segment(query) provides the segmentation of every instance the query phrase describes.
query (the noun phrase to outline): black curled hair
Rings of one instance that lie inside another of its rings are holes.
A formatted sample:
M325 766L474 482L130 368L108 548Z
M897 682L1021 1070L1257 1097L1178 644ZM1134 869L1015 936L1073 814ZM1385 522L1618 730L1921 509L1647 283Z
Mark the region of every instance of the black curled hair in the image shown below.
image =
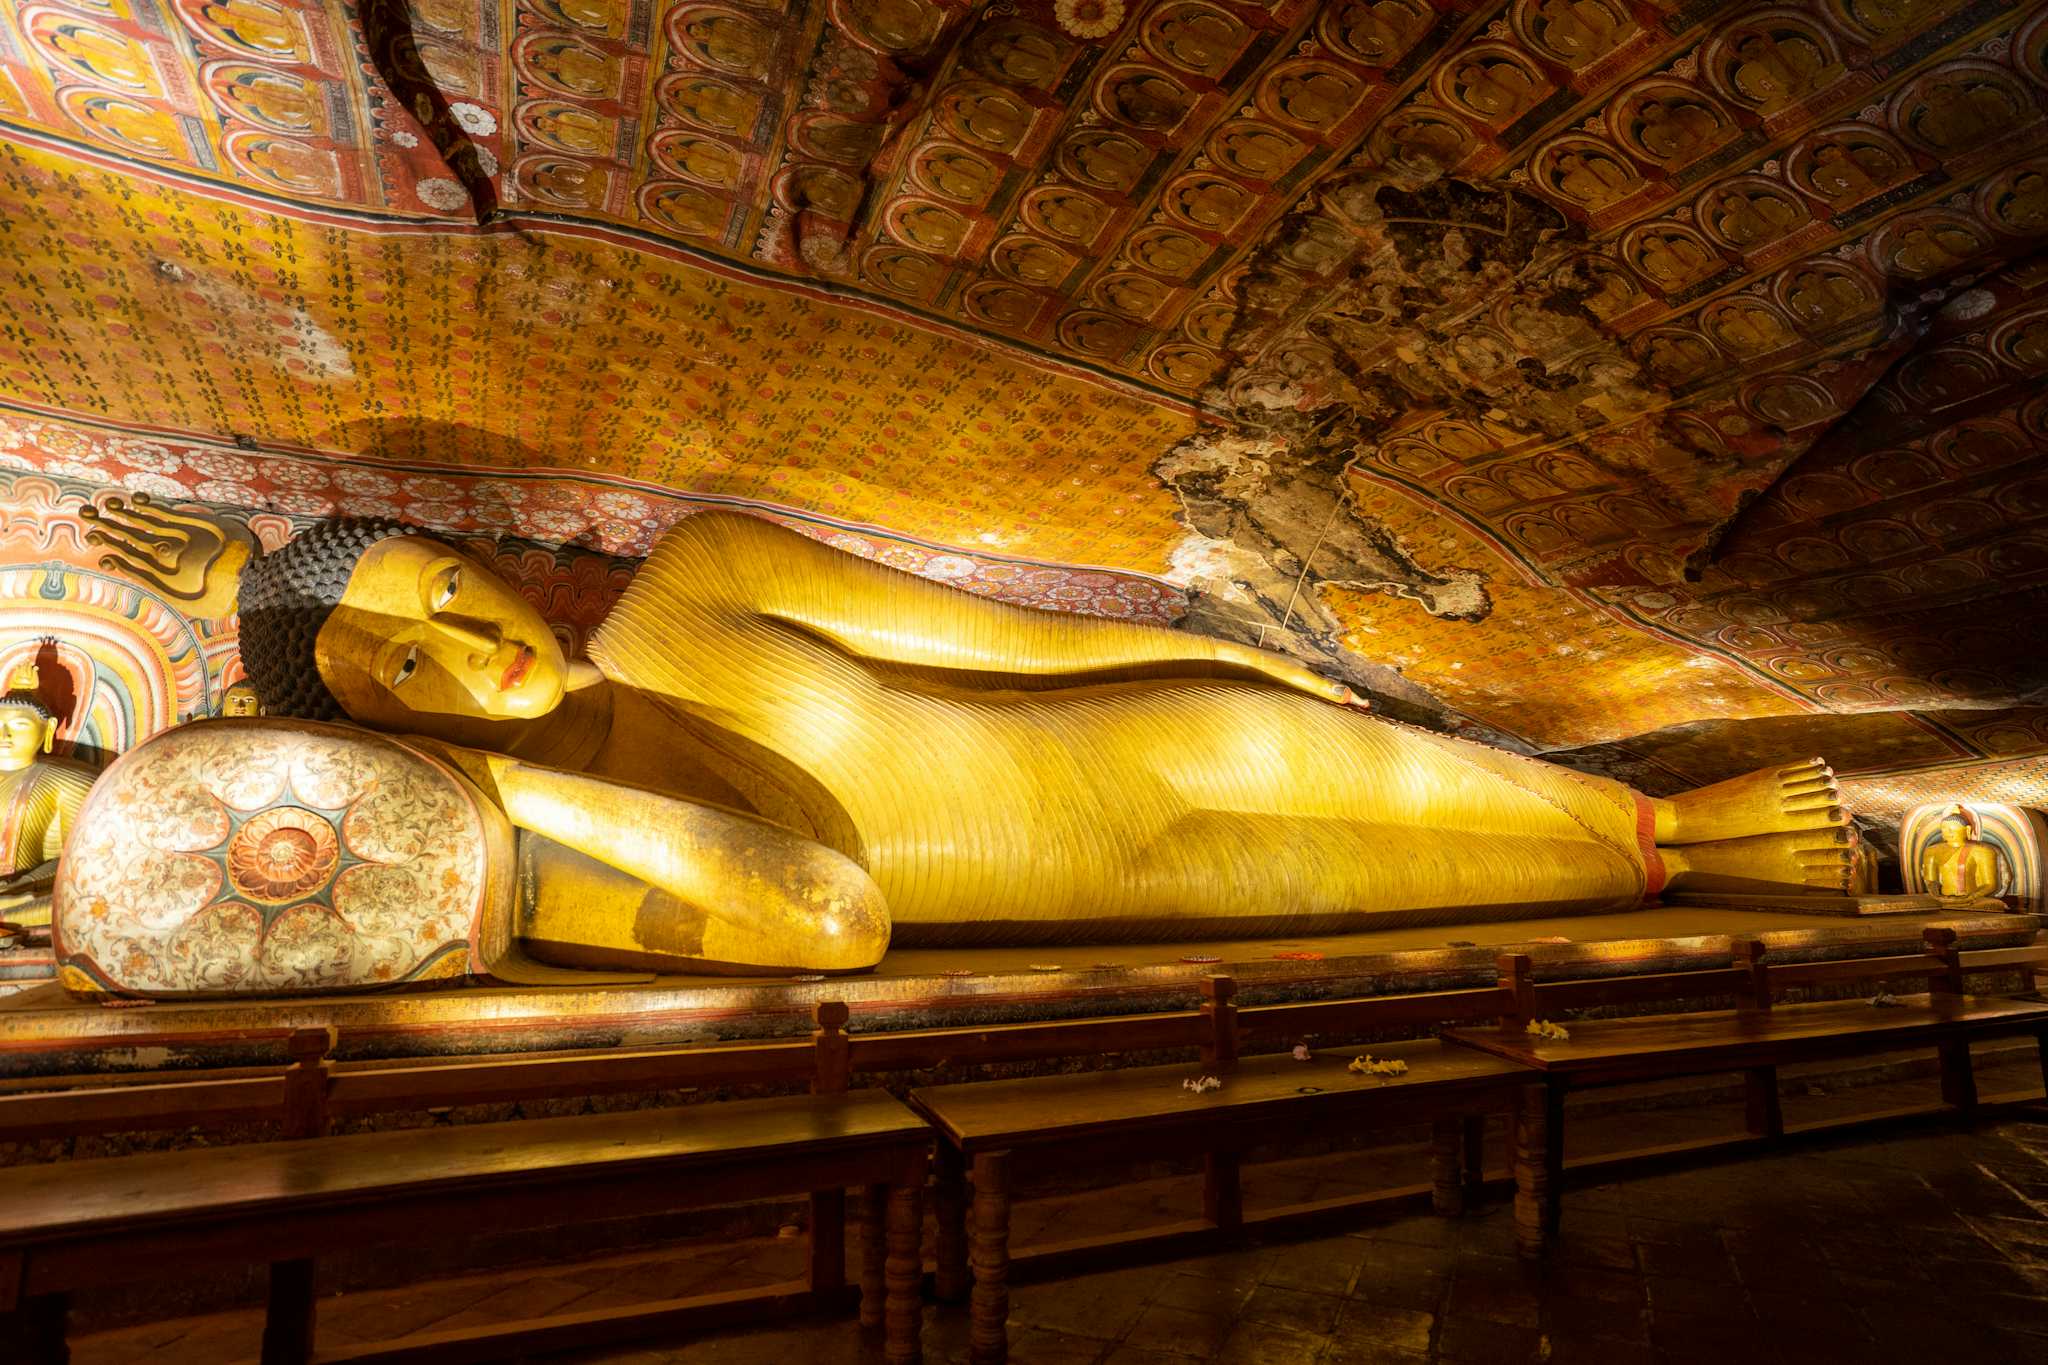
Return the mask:
M414 533L412 529L389 519L341 518L316 523L274 552L255 557L243 570L239 586L240 649L243 666L268 715L321 720L345 719L341 706L320 678L314 649L318 632L340 602L355 566L373 545L388 538Z

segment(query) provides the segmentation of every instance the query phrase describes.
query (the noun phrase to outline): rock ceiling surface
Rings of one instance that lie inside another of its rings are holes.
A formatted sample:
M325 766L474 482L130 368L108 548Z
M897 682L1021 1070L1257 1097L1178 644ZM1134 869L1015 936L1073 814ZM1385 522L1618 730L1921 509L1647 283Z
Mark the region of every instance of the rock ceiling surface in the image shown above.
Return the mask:
M2048 6L1987 0L1813 0L1788 7L1672 0L1276 0L794 0L782 6L637 0L85 0L0 4L0 416L4 459L46 473L173 492L301 515L396 506L422 522L641 552L661 521L632 511L663 492L760 504L977 555L1163 577L1185 590L1185 625L1293 650L1373 691L1389 710L1666 787L1813 750L1871 769L2048 752Z

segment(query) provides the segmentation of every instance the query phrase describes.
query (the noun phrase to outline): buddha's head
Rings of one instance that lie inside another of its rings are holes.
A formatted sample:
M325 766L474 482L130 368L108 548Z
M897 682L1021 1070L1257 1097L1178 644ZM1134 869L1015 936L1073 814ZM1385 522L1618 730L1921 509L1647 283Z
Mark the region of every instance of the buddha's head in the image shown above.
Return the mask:
M1940 836L1943 842L1952 846L1959 846L1972 840L1976 833L1974 817L1964 808L1958 805L1943 817L1940 827Z
M0 773L18 772L29 768L43 755L51 752L58 727L58 719L38 697L39 673L33 663L21 665L8 679L6 693L0 696Z
M267 714L322 719L343 715L376 729L439 734L460 721L533 719L552 711L564 694L568 669L560 645L535 608L494 572L446 544L390 521L345 519L317 524L275 552L257 557L242 571L240 591L241 649L245 667Z

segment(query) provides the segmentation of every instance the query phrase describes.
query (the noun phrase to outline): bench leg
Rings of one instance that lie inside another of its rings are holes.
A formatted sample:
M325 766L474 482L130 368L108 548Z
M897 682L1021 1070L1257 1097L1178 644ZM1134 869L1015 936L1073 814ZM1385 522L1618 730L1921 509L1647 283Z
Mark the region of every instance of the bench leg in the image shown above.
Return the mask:
M1745 1075L1746 1128L1748 1132L1774 1140L1782 1138L1784 1134L1780 1091L1775 1067L1766 1066L1747 1069Z
M1565 1089L1560 1085L1550 1084L1545 1086L1545 1131L1544 1144L1546 1175L1545 1230L1547 1235L1556 1236L1561 1226L1562 1202L1565 1185Z
M972 1365L1003 1365L1007 1358L1006 1325L1009 1307L1006 1281L1009 1259L1010 1155L1007 1151L981 1154L974 1159L972 1225L970 1250L974 1280L971 1309L970 1358Z
M886 1235L884 1225L889 1186L877 1184L864 1187L860 1198L859 1224L861 1235L859 1286L860 1290L859 1323L864 1328L878 1328L884 1324Z
M1463 1155L1467 1208L1474 1207L1482 1200L1485 1179L1485 1139L1487 1118L1483 1115L1469 1115L1463 1121L1464 1150Z
M261 1350L261 1365L305 1365L312 1360L315 1328L314 1264L310 1258L273 1262L269 1268L269 1285Z
M1514 1216L1518 1252L1526 1257L1541 1257L1555 1228L1553 1158L1559 1135L1552 1125L1552 1088L1545 1085L1531 1085L1521 1088L1514 1117L1513 1167L1516 1184Z
M886 1321L885 1354L888 1365L916 1365L920 1361L922 1322L922 1171L916 1183L889 1187L887 1197Z
M1459 1117L1436 1118L1433 1125L1432 1166L1432 1204L1435 1214L1454 1218L1465 1212L1464 1127Z
M0 1313L0 1360L19 1361L23 1365L68 1365L70 1358L67 1341L68 1297L65 1293L23 1297L11 1312Z
M829 1293L842 1289L846 1283L845 1256L846 1201L844 1189L813 1191L809 1199L810 1210L808 1284L813 1293Z
M967 1249L967 1192L965 1162L958 1149L941 1138L935 1153L934 1205L937 1244L936 1251L935 1293L940 1302L957 1303L967 1300L971 1283Z
M1945 1102L1967 1115L1975 1111L1978 1100L1977 1089L1967 1039L1956 1039L1939 1044L1939 1052L1942 1096Z
M1234 1151L1216 1151L1206 1154L1204 1176L1204 1216L1212 1226L1227 1229L1241 1228L1243 1220L1240 1154Z

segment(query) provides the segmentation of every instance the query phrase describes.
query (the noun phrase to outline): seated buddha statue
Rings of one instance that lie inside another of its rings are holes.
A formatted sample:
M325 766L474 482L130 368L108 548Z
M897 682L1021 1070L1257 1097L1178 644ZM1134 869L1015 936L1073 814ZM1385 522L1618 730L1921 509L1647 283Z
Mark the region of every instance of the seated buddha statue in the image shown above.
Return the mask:
M1941 820L1939 841L1927 848L1921 857L1921 884L1944 898L1983 898L1998 895L2004 882L2000 849L1981 838L1976 818L1967 807L1957 803Z
M0 700L0 921L32 929L50 924L50 893L64 840L96 775L93 769L69 760L50 757L60 720L38 696L40 680L37 665L28 662L14 671Z
M1327 932L1632 908L1664 886L1846 890L1852 849L1830 770L1813 759L1662 801L1606 780L1369 716L1348 690L1277 654L1160 627L1009 606L884 567L747 514L702 511L667 532L590 641L587 659L568 660L545 621L513 587L445 542L389 521L331 520L260 556L239 528L139 501L95 514L104 561L203 615L240 607L242 661L268 716L339 720L432 744L540 847L520 932L531 955L559 965L679 971L856 970L874 965L886 947Z

